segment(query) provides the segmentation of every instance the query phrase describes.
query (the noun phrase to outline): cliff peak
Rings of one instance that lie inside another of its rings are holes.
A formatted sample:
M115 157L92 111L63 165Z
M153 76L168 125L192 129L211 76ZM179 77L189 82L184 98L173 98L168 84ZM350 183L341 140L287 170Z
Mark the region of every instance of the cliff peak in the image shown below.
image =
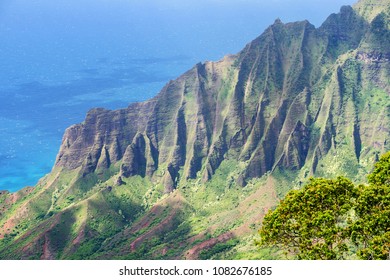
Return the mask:
M152 259L160 258L173 259L231 256L241 250L231 250L228 255L220 255L237 245L246 250L251 246L246 240L252 241L263 217L289 190L299 188L312 176L330 177L345 176L362 183L380 154L390 150L390 127L389 40L388 17L383 13L377 13L378 6L366 12L368 5L388 2L366 0L358 3L354 9L343 7L339 13L331 15L319 29L305 21L284 24L279 19L236 55L225 56L221 61L199 63L176 79L169 81L156 97L144 102L130 104L128 108L117 110L93 109L88 112L84 122L66 129L53 171L41 180L36 187L14 194L0 192L0 239L0 258L25 259L29 258ZM366 20L376 14L372 21Z

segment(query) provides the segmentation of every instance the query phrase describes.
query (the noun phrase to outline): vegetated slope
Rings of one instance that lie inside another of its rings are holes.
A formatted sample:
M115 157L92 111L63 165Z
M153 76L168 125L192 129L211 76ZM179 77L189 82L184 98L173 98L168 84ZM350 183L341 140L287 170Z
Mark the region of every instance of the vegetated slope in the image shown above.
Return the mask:
M156 97L146 102L132 104L126 109L117 110L93 109L88 113L85 121L66 130L54 169L32 190L23 190L16 194L0 193L0 257L8 259L33 258L94 258L153 258L279 258L278 252L256 250L253 245L253 239L264 215L291 188L298 187L312 175L329 177L344 175L362 182L380 154L388 150L390 145L389 30L389 1L381 1L360 1L355 8L342 7L340 13L331 15L318 29L306 21L284 24L279 19L236 55L225 56L221 61L200 63L174 81L170 81Z

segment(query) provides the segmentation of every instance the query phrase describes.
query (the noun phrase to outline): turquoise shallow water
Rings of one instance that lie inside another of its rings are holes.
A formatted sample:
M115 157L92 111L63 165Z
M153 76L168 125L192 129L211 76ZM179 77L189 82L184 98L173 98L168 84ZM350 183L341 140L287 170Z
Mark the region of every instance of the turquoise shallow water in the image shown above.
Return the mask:
M72 124L81 122L89 109L93 107L102 107L113 109L125 107L132 102L145 100L154 96L167 80L176 77L169 71L179 71L187 65L183 62L188 58L181 57L173 58L161 65L160 59L150 59L146 61L137 61L127 62L122 65L107 65L107 61L101 68L89 69L83 69L71 80L51 84L36 81L23 83L7 89L0 89L1 100L0 133L0 189L16 190L23 186L35 184L43 175L51 170L65 129ZM172 69L163 69L169 65Z
M238 52L247 43L262 33L278 16L285 22L306 19L318 26L331 12L337 12L341 4L352 4L352 0L339 1L301 0L268 1L262 0L204 0L190 1L168 0L115 0L111 1L101 0L6 0L0 2L0 189L15 191L27 185L35 185L39 178L51 171L65 128L83 120L87 111L93 107L103 107L113 109L125 107L132 102L145 100L155 95L169 79L173 79L200 61L220 59L223 55Z

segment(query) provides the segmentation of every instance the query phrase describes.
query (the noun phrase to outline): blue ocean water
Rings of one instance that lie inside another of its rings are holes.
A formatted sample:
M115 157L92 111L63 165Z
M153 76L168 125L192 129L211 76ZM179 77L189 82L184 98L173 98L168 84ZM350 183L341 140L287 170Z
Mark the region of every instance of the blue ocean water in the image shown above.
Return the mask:
M113 109L125 107L131 102L147 100L157 94L164 84L187 70L199 61L220 59L226 54L237 52L258 35L279 16L284 22L308 19L317 26L332 12L337 12L341 4L353 4L352 0L339 1L301 0L268 1L262 0L192 0L188 1L172 0L66 0L0 0L0 189L15 191L27 185L33 185L45 174L51 171L64 131L70 125L83 121L86 113L91 107L102 107Z

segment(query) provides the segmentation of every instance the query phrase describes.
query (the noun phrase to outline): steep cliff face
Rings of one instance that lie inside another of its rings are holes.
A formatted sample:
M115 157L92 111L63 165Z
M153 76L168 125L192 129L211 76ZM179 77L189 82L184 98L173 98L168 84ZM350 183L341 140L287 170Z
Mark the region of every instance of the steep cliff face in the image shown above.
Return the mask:
M169 82L156 98L148 102L133 104L126 109L115 111L96 109L90 111L84 123L70 128L66 131L56 165L68 169L80 168L83 176L121 162L121 174L126 177L137 175L146 176L157 180L155 174L159 169L164 172L163 178L157 178L164 183L167 192L172 191L180 181L199 176L208 181L225 158L233 158L247 163L248 167L241 176L241 185L249 178L259 177L278 167L296 170L308 165L312 175L316 172L319 161L340 145L344 144L355 151L352 159L346 156L344 160L356 163L372 159L372 152L382 152L388 149L388 103L381 102L382 109L375 114L368 113L372 105L370 91L373 90L388 101L388 49L384 46L368 52L358 46L372 44L373 33L386 32L386 26L373 27L351 7L343 7L340 13L331 15L318 30L307 21L285 24L278 20L259 37L246 46L238 55L226 57L218 62L200 63L176 80Z
M365 0L353 7L342 7L340 13L331 15L318 29L306 21L285 24L278 20L236 55L227 56L217 62L199 63L175 80L169 82L156 97L146 102L131 104L128 108L119 110L91 109L83 123L67 128L52 172L40 181L36 187L16 194L0 193L0 258L199 258L221 242L234 247L237 242L246 248L253 243L246 237L255 233L264 214L291 188L298 187L312 175L330 177L345 175L362 183L380 154L390 149L390 60L389 1Z

